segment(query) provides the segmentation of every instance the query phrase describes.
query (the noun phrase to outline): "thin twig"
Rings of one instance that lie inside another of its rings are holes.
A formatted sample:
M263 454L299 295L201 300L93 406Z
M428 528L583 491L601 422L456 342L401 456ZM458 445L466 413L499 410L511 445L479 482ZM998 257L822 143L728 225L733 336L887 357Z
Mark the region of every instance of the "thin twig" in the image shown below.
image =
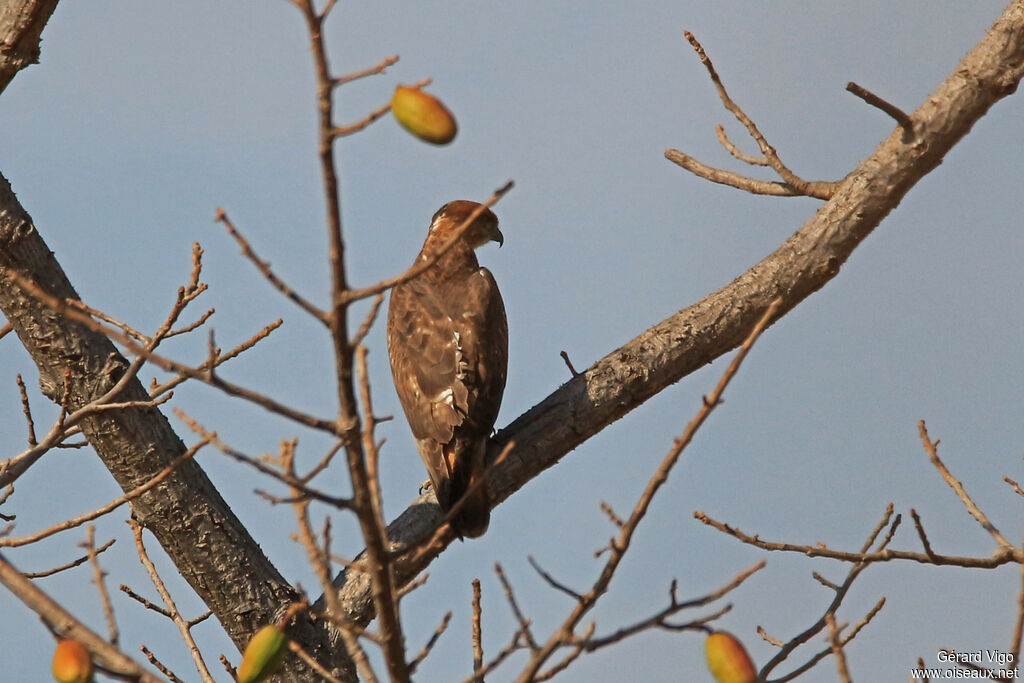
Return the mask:
M393 55L383 60L376 65L365 69L341 76L333 78L331 82L332 86L338 87L352 81L370 76L384 73L386 69L399 61L399 55Z
M759 625L756 629L757 633L768 643L777 647L782 647L786 644L782 641L769 635L763 627Z
M290 649L318 674L321 678L329 683L343 683L340 679L334 676L325 668L312 656L303 649L299 644L292 640L288 640L288 645Z
M83 313L121 329L127 335L140 342L145 344L150 340L146 335L132 327L126 323L112 316L92 307L81 301L72 299L68 301L68 305Z
M925 664L923 658L919 657L917 661L919 671L920 670L925 670ZM930 680L928 676L925 676L920 680L924 683L930 683ZM916 681L912 679L911 683L916 683Z
M430 653L440 637L444 633L448 626L452 617L453 613L448 611L425 645L421 650L409 663L409 670L410 674L414 674L418 667Z
M920 437L931 462L939 472L943 479L956 493L971 515L994 539L1003 550L1015 550L1015 546L1008 541L989 520L968 495L963 487L962 483L953 476L938 456L937 448L939 441L932 442L929 437L924 419L918 422Z
M166 609L156 604L132 590L129 586L122 584L119 587L122 592L130 598L136 601L146 609L154 612L168 619L171 619L171 613Z
M528 561L535 571L553 588L571 597L577 601L582 600L582 595L554 579L549 573L542 568L532 556L528 556Z
M376 319L384 299L383 293L380 293L375 296L370 309L350 343L355 347L361 345Z
M140 683L166 683L148 671L98 634L88 628L20 572L0 554L0 585L7 587L10 592L32 610L36 612L53 632L62 637L73 638L86 647L93 656L96 664L105 670L119 674L122 678Z
M510 656L517 651L525 648L520 642L522 635L521 631L517 631L513 635L509 643L490 660L468 677L461 683L483 683L485 676L494 670L499 666Z
M295 499L293 506L299 529L299 540L306 551L308 560L316 575L326 598L328 610L327 615L329 621L337 630L355 664L361 678L365 681L375 683L377 678L359 641L359 637L367 635L361 627L349 623L337 595L331 584L331 555L329 547L329 521L325 519L324 536L324 548L317 541L309 519L309 498L300 494L300 489L293 486L290 491ZM292 440L281 443L281 463L284 473L294 479L298 479L294 467L296 441Z
M136 359L123 372L115 384L102 394L75 410L70 410L71 393L69 387L71 374L66 370L64 378L64 388L61 396L59 416L47 434L42 440L16 456L0 464L0 486L10 485L52 448L60 446L65 439L79 431L78 426L83 419L102 411L131 407L153 407L159 403L155 401L142 401L114 402L114 398L134 379L142 366L142 360ZM149 348L160 342L158 336L148 342ZM86 320L92 323L92 319L86 316ZM12 276L16 281L21 276ZM26 286L35 287L34 283ZM113 369L113 363L109 367Z
M359 132L383 117L391 111L391 105L389 101L388 103L379 107L360 119L350 124L330 128L330 135L332 139L344 137Z
M175 408L173 412L180 419L196 434L203 440L216 448L223 454L287 485L292 489L292 495L289 501L305 498L312 498L341 509L351 508L351 499L330 495L309 486L307 477L300 477L293 473L268 465L261 460L247 455L233 448L220 439L217 433L208 430L181 409ZM334 454L333 448L325 460Z
M1012 662L1020 662L1019 658L1022 644L1022 632L1024 632L1024 563L1022 563L1020 572L1021 576L1021 587L1018 594L1017 603L1017 613L1014 626L1013 635L1009 651L1012 656Z
M195 368L169 359L153 352L119 330L106 326L86 315L69 307L65 301L52 296L18 273L12 273L8 276L23 289L62 315L114 340L123 345L140 360L151 362L167 371L204 382L230 395L238 397L304 425L331 433L337 433L337 422L304 413L260 393L226 381L213 373L213 365Z
M748 155L739 150L729 139L723 126L719 124L716 127L716 134L720 143L733 157L750 165L768 166L770 162L765 156L756 157Z
M839 590L839 586L831 581L827 579L815 571L816 572L812 572L812 577L817 581L824 586L829 588L833 590Z
M530 621L526 619L521 610L515 597L513 589L500 563L496 563L494 569L503 587L506 599L519 626L519 631L525 639L527 645L531 651L538 651L540 647L535 640L530 629Z
M20 373L16 374L16 382L18 386L22 405L23 413L25 415L27 426L27 435L28 445L31 447L38 445L35 432L35 428L26 387Z
M782 304L782 298L776 298L766 309L749 334L709 397L705 399L701 408L674 444L650 479L626 523L610 546L611 552L599 576L588 591L580 596L575 606L563 623L540 649L535 651L517 679L521 683L535 680L539 676L544 665L557 649L574 640L574 632L582 619L597 603L600 597L605 594L612 578L629 548L632 538L639 524L646 514L656 494L667 480L669 474L684 450L713 411L721 402L723 393L749 353L759 336L774 319Z
M140 649L145 655L148 661L173 683L185 683L167 666L160 661L156 656L146 645L142 645Z
M249 338L226 352L221 351L217 356L212 367L214 369L222 365L226 362L237 357L257 344L283 325L283 319L279 318L265 326ZM154 377L149 393L153 398L169 391L187 380L193 378L188 375L180 374L178 376L162 384L157 384ZM197 368L202 371L208 371L212 369L204 363Z
M429 573L425 573L420 576L412 580L404 586L398 591L399 598L403 598L427 583L429 579ZM356 571L365 571L365 568L359 566L354 563L349 564Z
M910 513L919 538L921 541L925 554L930 557L934 557L935 554L931 547L929 540L923 527L923 524L917 511L913 508L910 508Z
M625 522L617 515L609 503L602 501L600 504L600 508L608 517L615 526L620 529L624 526Z
M592 621L580 637L574 641L570 641L565 644L569 651L562 659L537 676L534 680L539 682L551 680L566 669L586 651L586 645L591 639L596 626Z
M830 198L835 189L836 183L806 181L799 177L782 162L776 151L767 141L752 120L729 96L713 64L702 46L692 33L685 31L684 36L697 53L717 90L723 104L747 130L770 165L786 183L804 195L822 199Z
M237 229L223 208L217 208L214 221L222 224L241 249L244 256L253 263L268 282L277 290L324 325L329 323L327 313L301 295L274 273L269 262L262 260L255 252L250 243Z
M472 584L473 591L472 608L472 635L473 669L474 673L478 672L482 669L483 665L482 628L481 620L482 614L482 596L481 583L479 579L473 579ZM483 678L477 679L477 683L484 683Z
M147 482L96 510L85 515L65 521L29 536L15 539L0 539L0 547L18 547L32 543L62 531L76 527L105 515L120 506L140 496L161 483L205 445L206 441L201 441L191 447L184 453L173 460L155 476Z
M664 156L670 161L698 176L706 180L736 188L752 194L786 197L806 196L805 194L783 182L760 180L730 171L709 166L686 154L676 149L665 150Z
M324 455L319 462L315 465L304 475L299 479L306 484L311 481L329 466L332 460L343 447L343 442L339 440L335 442L332 446Z
M841 629L837 626L834 615L830 613L826 615L826 621L829 632L828 640L830 645L833 656L835 657L839 678L842 683L851 683L845 655L841 642Z
M153 563L150 559L144 546L142 526L133 519L129 519L128 523L133 533L138 556L153 584L167 608L168 613L172 621L176 625L183 640L186 644L192 657L197 670L204 683L214 683L214 680L191 633L189 622L182 616Z
M909 115L899 108L851 81L847 83L846 90L863 100L868 104L879 109L887 114L894 119L906 132L913 133L913 123Z
M377 519L377 523L381 529L386 529L386 521L383 515L383 502L379 476L379 454L375 440L376 418L373 411L373 406L367 361L368 349L364 345L360 345L355 348L356 366L364 415L362 431L363 449L366 464L367 480L371 502L371 507Z
M760 677L764 680L768 680L768 674L798 648L827 627L827 620L830 615L834 616L858 576L870 564L860 561L852 566L842 584L834 588L834 596L821 618L782 645L779 652L761 668ZM888 528L888 533L879 543L879 551L883 550L891 540L892 534L898 523L898 519L893 519L893 508L890 504L879 522L871 531L861 548L861 554L866 554L875 543L882 529ZM774 679L778 683L784 683L797 677L813 667L833 651L830 647L816 653L806 662L784 676ZM841 640L843 645L851 641L860 631L884 606L885 600L883 596L849 635Z
M1019 495L1024 496L1024 491L1018 483L1014 480L1007 476L1004 476L1003 480L1012 486L1015 492Z
M878 550L873 552L854 552L833 550L821 544L798 544L764 541L758 534L750 535L733 526L713 519L703 512L695 511L692 515L701 522L733 537L742 542L765 550L791 552L811 557L823 557L847 562L869 564L899 560L910 561L938 566L954 566L991 569L1010 563L1024 561L1024 553L1017 549L998 548L990 557L976 557L941 555L889 549Z
M38 572L25 572L23 573L26 578L33 579L43 578L51 576L63 571L76 567L90 561L91 558L89 553L86 554L68 563L51 569ZM109 549L116 541L116 539L111 539L100 547L95 549L94 554L97 556Z
M560 355L570 372L572 377L577 377L580 373L578 373L571 362L570 358L565 350L561 350Z
M766 563L762 560L744 571L716 590L701 597L681 602L676 597L676 584L674 580L670 592L669 605L653 615L631 625L620 628L614 632L605 636L590 638L586 645L587 652L591 652L621 641L640 632L654 628L672 631L703 629L706 624L731 610L731 605L727 605L714 613L682 624L669 622L668 619L681 611L705 606L716 601L737 588L752 575L765 567Z
M94 577L92 581L96 587L100 595L109 635L108 640L112 645L117 646L119 639L119 632L113 608L105 582L106 573L100 566L94 542L95 526L90 524L86 529L86 541L83 545L87 550L90 563L94 571Z

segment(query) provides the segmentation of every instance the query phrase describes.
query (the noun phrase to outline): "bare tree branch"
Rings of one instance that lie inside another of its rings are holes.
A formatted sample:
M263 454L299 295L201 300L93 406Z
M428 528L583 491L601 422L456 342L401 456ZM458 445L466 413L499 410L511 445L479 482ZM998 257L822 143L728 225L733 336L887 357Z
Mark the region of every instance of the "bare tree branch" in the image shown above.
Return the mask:
M1008 551L1016 550L1015 546L1008 541L999 531L968 495L961 482L954 477L939 457L937 451L938 441L931 441L927 431L925 420L920 420L919 425L920 437L932 464L938 471L944 480L955 492L970 514L993 538L1002 549Z
M405 654L405 642L399 613L398 584L395 580L380 501L373 493L377 486L363 442L365 433L360 416L354 376L357 349L349 337L348 310L354 299L350 298L342 226L340 189L334 155L334 144L342 133L335 125L333 92L338 82L331 74L324 38L324 21L336 3L330 0L318 11L313 0L292 0L302 15L306 25L317 83L318 139L317 155L319 159L326 210L325 220L331 283L331 301L326 315L334 354L335 388L338 402L335 432L342 440L353 491L351 509L355 513L366 548L367 563L364 568L370 580L372 600L378 618L381 648L391 680L397 683L408 681L410 673ZM386 108L375 113L356 126L367 125L385 112Z
M767 680L768 674L789 657L793 652L827 627L829 618L833 618L856 579L869 564L859 563L852 566L842 584L828 584L835 594L822 616L815 623L786 642L780 645L780 650L760 671L760 679ZM867 553L875 543L882 529L887 528L887 535L878 543L878 551L884 550L892 538L895 530L899 523L899 518L892 519L892 508L890 505L880 521L872 530L861 548L861 554ZM811 656L807 661L785 675L773 680L781 683L795 679L815 666L828 655L833 653L833 647L828 647ZM848 635L839 638L840 648L854 639L863 627L867 625L886 603L883 596L868 613ZM779 642L767 636L762 627L757 627L768 642Z
M482 594L481 587L481 583L479 579L474 579L472 583L473 590L472 611L472 640L473 662L473 671L478 672L482 669L483 665L482 630L481 619L482 613L481 600ZM478 683L483 683L482 679L478 679Z
M332 79L332 85L336 87L358 79L373 75L383 74L388 67L396 63L400 60L398 55L393 55L383 60L376 65L362 70L341 76Z
M654 628L670 630L696 630L702 627L706 630L706 623L721 616L731 610L731 605L727 605L713 613L683 624L670 623L667 619L681 611L704 606L719 599L736 588L752 575L764 568L766 563L762 560L740 573L727 583L716 590L699 598L680 602L676 595L677 582L673 581L670 591L670 602L666 607L648 618L631 625L623 627L608 635L590 638L586 644L586 650L590 652L618 642L639 632Z
M839 677L841 683L852 683L848 668L844 650L841 641L841 634L842 628L836 624L835 617L831 612L826 615L826 621L829 632L828 639L832 653L835 658Z
M154 534L180 572L214 613L239 648L244 647L252 633L295 597L294 590L271 563L196 462L189 460L162 482L133 501L133 513L140 523ZM77 294L4 177L0 175L0 307L38 367L43 391L53 400L75 411L117 384L129 365L107 338L64 316L12 284L11 273L28 278L49 294L60 299L78 299ZM144 407L151 399L142 384L133 377L116 398L119 402L133 407L104 411L82 418L81 430L125 493L150 481L187 450L157 407ZM293 628L321 661L333 661L326 629L307 621ZM205 545L197 549L196 537L205 538ZM64 375L72 378L65 389Z
M957 566L967 568L982 568L989 569L1012 563L1024 563L1024 552L1017 549L997 548L990 557L979 557L944 555L933 552L917 552L886 548L872 552L857 552L834 550L822 544L800 544L766 541L757 534L753 535L748 534L735 527L713 519L704 513L699 511L694 513L694 517L700 521L747 544L769 551L780 551L797 553L809 557L821 557L853 563L872 564L876 563L903 560L938 566ZM888 510L892 511L892 503Z
M634 533L645 516L656 494L668 479L669 474L686 448L717 406L722 403L722 396L756 341L782 305L781 299L775 299L750 331L741 348L727 368L697 414L692 418L651 477L629 517L609 545L609 556L597 579L586 593L577 594L556 582L534 564L534 568L555 588L574 596L577 604L566 618L540 649L532 652L530 660L516 680L521 683L544 679L545 674L553 674L569 664L570 658L551 666L546 673L542 670L554 652L573 643L572 659L581 652L592 635L594 624L590 624L581 644L574 644L577 629L583 617L591 611L608 589L611 581L630 546Z
M223 208L218 208L215 217L215 222L221 223L239 246L244 256L254 264L268 282L282 294L308 313L314 318L325 325L329 323L327 314L296 291L275 273L268 262L258 256L247 239L240 233Z
M595 434L671 384L739 345L752 325L778 295L785 299L779 318L838 275L840 267L917 182L940 164L945 155L997 101L1013 93L1024 74L1024 0L1015 0L946 79L911 116L916 128L912 145L903 141L903 129L897 129L836 187L832 197L780 248L723 288L661 322L596 362L497 433L488 449L491 459L512 440L517 444L502 464L489 473L487 485L495 506ZM430 494L419 497L388 528L389 543L398 549L414 543L435 529L441 513ZM364 623L372 617L364 572L345 571L334 581L351 617ZM408 582L442 550L438 548L395 565L397 582Z
M882 110L890 116L909 133L913 134L913 123L908 115L899 108L851 81L846 86L847 91L860 98L870 105Z
M44 578L81 565L91 560L92 553L88 553L72 561L51 569L35 572L22 572L25 577L31 579ZM96 548L94 554L97 555L101 554L110 548L116 542L116 538L111 540Z
M108 670L140 683L163 683L159 678L151 674L113 645L81 623L19 572L0 555L0 583L9 589L15 596L43 618L46 623L63 637L73 638L83 645L93 656L97 664Z
M105 580L108 573L100 566L94 541L95 528L93 524L86 527L87 537L86 542L79 545L86 548L89 556L89 561L94 571L93 583L99 592L104 613L108 628L108 640L112 645L117 646L120 634L110 597Z
M56 7L58 0L10 0L0 4L0 53L0 92L2 92L19 71L39 61L40 53L39 45L41 33Z
M795 195L827 199L831 197L838 183L821 181L806 181L798 176L782 162L775 148L771 146L750 117L729 96L720 77L704 49L691 32L687 31L683 34L699 56L718 92L723 105L729 111L743 124L762 152L764 163L772 167L782 179L784 187L793 190ZM711 169L717 179L706 176L698 169L698 161L685 157L692 163L688 164L681 163L683 155L671 149L674 155L665 154L668 158L694 173L713 181L728 184L751 191L750 186L765 188L758 181L743 177L735 177L717 169ZM741 154L727 139L721 126L717 126L718 138L731 154L747 163L761 165L762 161ZM755 193L766 194L771 193L759 191Z
M200 677L204 683L213 683L212 676L192 635L190 629L194 624L186 620L179 610L146 550L144 544L142 527L133 520L129 520L129 524L132 530L139 558L156 589L167 608L166 614L175 624L193 659Z

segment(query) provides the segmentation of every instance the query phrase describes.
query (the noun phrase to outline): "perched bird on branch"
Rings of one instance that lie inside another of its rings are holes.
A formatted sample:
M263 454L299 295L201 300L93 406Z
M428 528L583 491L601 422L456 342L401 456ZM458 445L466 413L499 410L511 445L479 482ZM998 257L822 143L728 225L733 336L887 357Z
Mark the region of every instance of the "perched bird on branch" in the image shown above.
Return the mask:
M474 250L490 241L503 242L496 215L487 208L466 228L463 224L480 204L462 199L445 204L434 215L416 264L437 260L413 278L392 288L387 325L388 351L396 389L440 506L446 513L461 500L461 506L451 523L458 536L479 537L487 530L490 506L484 477L487 443L499 410L506 379L508 347L508 330L503 302L492 274L478 263Z

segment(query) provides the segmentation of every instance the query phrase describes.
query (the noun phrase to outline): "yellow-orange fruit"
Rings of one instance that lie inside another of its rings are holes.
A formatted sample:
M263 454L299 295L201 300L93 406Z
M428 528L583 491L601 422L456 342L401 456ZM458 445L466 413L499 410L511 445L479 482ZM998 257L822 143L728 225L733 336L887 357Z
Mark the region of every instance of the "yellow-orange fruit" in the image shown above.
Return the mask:
M276 625L268 625L261 628L250 640L245 650L241 664L238 669L237 674L239 683L258 683L265 680L277 671L287 650L287 638L282 630Z
M439 99L417 88L400 85L396 87L391 103L391 110L398 123L416 137L427 142L440 145L450 143L458 132L455 118Z
M61 683L93 683L93 668L89 652L78 641L71 639L63 639L58 642L52 662L52 672L55 680Z
M757 670L741 642L733 636L725 632L716 632L709 635L705 642L705 651L708 667L715 679L719 683L756 683L758 679Z

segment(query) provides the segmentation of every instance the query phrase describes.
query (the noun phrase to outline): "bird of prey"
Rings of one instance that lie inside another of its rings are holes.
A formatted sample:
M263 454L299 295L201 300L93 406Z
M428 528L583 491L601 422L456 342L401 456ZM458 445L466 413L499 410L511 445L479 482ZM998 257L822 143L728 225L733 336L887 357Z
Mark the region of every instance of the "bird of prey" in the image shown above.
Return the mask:
M479 264L474 250L490 241L503 242L496 215L487 208L449 245L470 214L480 206L477 202L458 200L447 203L435 213L416 263L437 260L415 277L392 288L387 325L387 344L395 386L440 506L447 513L456 503L463 502L451 522L456 535L480 537L488 527L490 507L484 476L487 442L498 414L506 380L508 347L508 328L503 301L491 272Z

